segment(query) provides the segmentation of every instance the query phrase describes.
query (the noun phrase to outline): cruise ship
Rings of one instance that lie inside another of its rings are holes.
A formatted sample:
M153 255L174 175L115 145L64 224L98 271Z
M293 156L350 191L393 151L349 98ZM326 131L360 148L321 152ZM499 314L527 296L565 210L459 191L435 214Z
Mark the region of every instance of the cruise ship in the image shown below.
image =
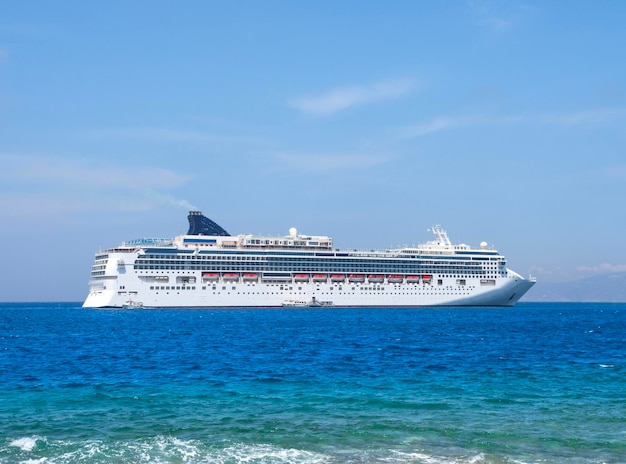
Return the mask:
M462 244L454 245L440 226L431 227L434 239L417 246L383 250L361 251L334 248L331 237L300 234L294 227L284 236L231 235L219 225L198 211L191 211L188 216L189 226L187 234L168 239L142 239L124 242L117 246L96 253L89 284L89 293L83 305L87 308L152 308L305 307L381 307L486 306L512 306L536 283L534 278L526 278L507 268L505 257L483 242L477 248Z

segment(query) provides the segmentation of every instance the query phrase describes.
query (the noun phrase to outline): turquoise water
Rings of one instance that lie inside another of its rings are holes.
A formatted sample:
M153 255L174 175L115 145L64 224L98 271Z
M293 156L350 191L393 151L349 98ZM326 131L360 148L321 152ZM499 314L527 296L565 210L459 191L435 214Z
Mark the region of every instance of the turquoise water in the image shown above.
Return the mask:
M0 304L0 463L626 463L626 304L558 304L522 303L513 308L391 309L344 309L104 310L82 309L79 304Z

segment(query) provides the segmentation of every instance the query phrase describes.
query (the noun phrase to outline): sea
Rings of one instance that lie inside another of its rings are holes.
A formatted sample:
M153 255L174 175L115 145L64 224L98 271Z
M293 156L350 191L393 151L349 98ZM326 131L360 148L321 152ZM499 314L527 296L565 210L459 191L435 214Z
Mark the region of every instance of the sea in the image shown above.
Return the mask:
M626 304L522 302L511 308L441 308L143 309L83 309L79 303L0 303L0 463L250 463L411 463L428 464L457 463L626 463Z

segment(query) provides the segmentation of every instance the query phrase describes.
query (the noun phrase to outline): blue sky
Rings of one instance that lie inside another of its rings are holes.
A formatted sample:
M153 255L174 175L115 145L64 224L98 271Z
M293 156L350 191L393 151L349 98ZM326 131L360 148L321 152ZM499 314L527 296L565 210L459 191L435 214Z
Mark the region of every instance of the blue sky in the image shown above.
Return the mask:
M42 2L6 2L0 16L0 238L4 244L1 300L80 300L85 298L94 251L144 236L168 237L187 231L186 209L197 207L231 233L285 234L294 225L300 232L332 236L340 248L386 248L430 240L429 226L442 224L454 242L476 245L485 239L507 256L510 268L548 283L626 270L625 230L626 174L626 67L624 58L626 3L615 0L600 3L555 1L325 2Z

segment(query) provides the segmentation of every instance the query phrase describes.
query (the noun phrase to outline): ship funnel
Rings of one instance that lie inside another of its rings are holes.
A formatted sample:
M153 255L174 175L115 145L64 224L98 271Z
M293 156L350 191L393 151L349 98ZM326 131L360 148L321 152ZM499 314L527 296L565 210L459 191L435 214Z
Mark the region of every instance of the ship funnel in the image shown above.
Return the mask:
M230 234L215 222L205 216L199 211L190 211L188 216L189 228L187 235L200 235L223 236L230 236Z

